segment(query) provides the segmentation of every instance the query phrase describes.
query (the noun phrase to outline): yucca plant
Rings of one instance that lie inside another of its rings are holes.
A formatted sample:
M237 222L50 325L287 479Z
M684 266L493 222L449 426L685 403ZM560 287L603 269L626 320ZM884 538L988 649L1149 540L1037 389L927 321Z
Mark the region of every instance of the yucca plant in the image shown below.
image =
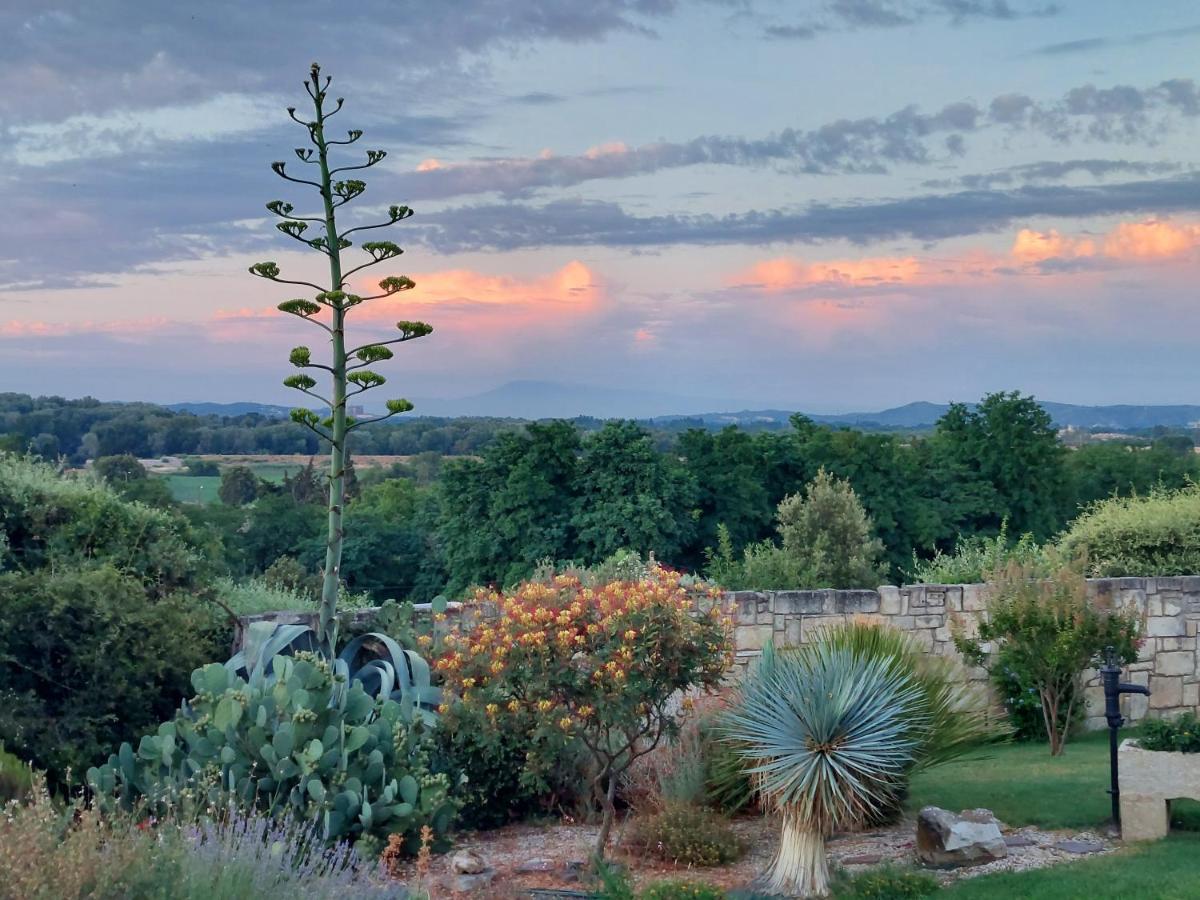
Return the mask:
M824 644L845 649L864 659L886 659L889 665L912 680L921 693L923 706L928 722L925 738L914 759L912 771L926 769L958 758L981 744L1007 737L1011 732L1001 717L991 714L986 692L980 685L968 681L961 663L952 658L928 653L908 634L888 625L866 621L855 621L822 629L818 641L803 646L794 652L811 652L810 648Z
M895 790L925 742L929 724L918 686L886 658L868 658L829 643L820 643L804 654L765 654L761 665L744 681L738 703L726 717L723 728L727 739L736 742L753 765L751 772L767 805L782 815L781 843L767 876L769 892L810 897L828 894L829 873L825 852L826 837L835 830L852 828L893 800Z

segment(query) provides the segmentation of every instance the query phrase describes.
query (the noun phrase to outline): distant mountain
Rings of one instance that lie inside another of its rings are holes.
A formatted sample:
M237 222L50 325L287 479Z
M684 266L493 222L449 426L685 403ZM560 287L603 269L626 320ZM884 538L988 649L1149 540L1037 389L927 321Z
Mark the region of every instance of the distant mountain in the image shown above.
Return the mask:
M1058 427L1119 432L1135 431L1159 426L1183 428L1200 426L1200 405L1130 405L1088 406L1050 402L1040 402ZM933 426L949 409L949 404L915 402L898 407L875 412L862 412L830 415L805 414L817 423L860 428L894 429L925 428ZM786 424L792 413L784 410L768 409L694 415L657 417L655 421L665 422L696 419L709 426ZM966 404L973 409L977 404Z
M793 410L776 408L704 413L703 409L737 409L737 403L716 398L700 398L650 390L614 389L585 385L537 381L513 381L477 395L451 399L417 399L416 415L434 417L459 417L482 416L531 420L575 417L628 418L665 424L692 422L706 426L786 427ZM1183 428L1200 424L1200 405L1123 405L1089 406L1043 401L1042 405L1058 427L1120 432L1148 429L1158 426ZM817 423L881 430L930 428L949 410L949 405L921 401L879 411L805 415ZM290 407L249 402L220 403L199 402L170 404L170 409L202 415L236 416L254 413L269 417L287 418Z
M530 419L590 417L643 419L680 413L684 411L719 408L727 402L720 399L689 397L656 391L606 388L593 386L535 381L513 381L483 393L456 399L424 399L415 401L418 413L431 416L491 416Z
M217 403L213 402L186 402L182 403L168 404L167 408L176 411L190 413L196 415L210 415L232 417L254 414L272 418L288 418L291 407L248 402Z

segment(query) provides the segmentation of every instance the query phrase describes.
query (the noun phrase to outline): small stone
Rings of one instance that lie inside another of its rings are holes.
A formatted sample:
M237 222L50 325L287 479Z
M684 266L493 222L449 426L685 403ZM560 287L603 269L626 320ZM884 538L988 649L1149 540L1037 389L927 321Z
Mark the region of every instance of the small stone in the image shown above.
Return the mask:
M987 863L1007 857L1008 850L998 825L993 822L974 822L943 809L930 806L922 809L917 818L916 849L917 856L925 865L940 868L951 868Z
M541 873L553 871L556 867L553 860L542 858L533 858L520 863L515 867L514 871L519 874L524 874Z
M1081 855L1095 853L1105 850L1103 843L1077 840L1062 840L1054 844L1052 848L1068 853Z
M873 853L865 853L845 857L840 860L842 865L874 865L879 864L882 860L882 855Z
M1004 841L1007 847L1014 848L1028 847L1037 845L1036 841L1024 835L1018 834L1013 835L1008 835L1004 837Z
M583 875L588 868L588 862L581 860L570 860L563 865L562 879L567 882L575 882L580 881Z
M469 850L464 849L456 852L451 861L451 869L453 873L460 875L475 875L483 873L487 868L486 862L479 854Z
M455 892L462 893L472 893L489 886L493 880L496 873L491 869L487 869L482 872L456 875L453 882Z

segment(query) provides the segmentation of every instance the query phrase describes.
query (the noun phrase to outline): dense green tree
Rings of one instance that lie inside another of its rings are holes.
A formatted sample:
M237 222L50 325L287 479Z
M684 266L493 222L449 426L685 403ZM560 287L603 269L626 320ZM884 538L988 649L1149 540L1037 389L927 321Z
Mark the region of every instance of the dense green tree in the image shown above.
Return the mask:
M650 433L631 421L610 422L584 442L578 477L578 492L573 520L578 532L580 554L585 564L595 564L623 548L643 554L653 553L666 562L677 558L694 537L696 484L679 460L656 452Z
M1157 486L1172 489L1182 487L1190 480L1200 479L1200 464L1195 453L1187 449L1185 442L1155 442L1149 447L1120 442L1099 442L1085 445L1066 454L1066 464L1070 486L1070 505L1064 512L1064 520L1074 518L1080 508L1112 496L1144 495Z
M97 458L93 464L93 471L103 480L114 488L124 499L136 501L162 508L169 508L176 505L167 483L160 478L150 476L143 465L131 454Z
M244 506L254 502L258 498L261 489L259 480L248 466L233 466L226 469L222 474L218 492L221 502L229 506Z
M948 470L958 472L965 483L979 481L981 493L992 492L986 509L958 524L963 534L996 534L1005 519L1012 534L1032 533L1037 539L1045 539L1060 528L1068 491L1065 454L1049 414L1031 397L1012 392L988 394L974 410L957 403L941 419L931 440Z
M542 559L560 560L573 557L577 550L573 522L580 438L575 428L565 421L529 425L524 431L501 435L479 460L454 461L443 468L440 480L441 523L439 531L454 591L471 584L510 584L528 576Z
M716 433L695 429L688 430L680 436L676 448L696 486L696 528L694 537L678 562L690 568L699 568L704 558L705 551L718 545L718 527L724 525L734 546L740 548L765 536L770 530L773 512L765 482L767 467L760 449L762 445L746 432L731 426Z

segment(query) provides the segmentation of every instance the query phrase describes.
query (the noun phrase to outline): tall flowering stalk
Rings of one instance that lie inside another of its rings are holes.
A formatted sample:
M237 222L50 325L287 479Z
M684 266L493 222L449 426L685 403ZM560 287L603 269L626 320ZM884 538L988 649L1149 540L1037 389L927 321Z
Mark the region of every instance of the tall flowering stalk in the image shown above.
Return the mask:
M446 651L435 664L459 700L443 708L447 726L482 720L496 736L517 728L533 733L532 763L540 745L562 748L562 742L578 742L595 761L594 791L604 812L595 852L603 857L615 817L615 790L621 776L639 758L679 731L679 692L717 688L729 664L731 621L716 589L687 586L678 574L655 566L644 580L613 582L597 588L586 588L577 577L560 575L543 582L529 582L508 593L480 591L476 599L496 611L463 635L445 638Z
M343 107L343 97L330 104L327 92L331 78L322 78L319 65L314 63L304 87L312 103L312 118L299 117L294 107L287 109L290 117L306 129L311 146L294 149L301 164L315 167L312 179L292 177L283 161L273 162L270 168L284 180L317 189L322 204L319 215L296 215L294 205L277 199L266 204L267 209L282 220L275 225L280 232L328 257L329 280L326 285L283 278L276 262L260 262L250 267L251 274L277 283L304 286L316 292L311 298L291 299L277 305L280 310L315 325L327 334L331 350L328 364L313 361L310 349L301 345L292 350L288 361L299 369L327 372L330 384L330 397L317 392L317 379L304 372L285 378L284 384L322 403L329 411L326 416L305 407L292 410L292 418L330 444L328 535L317 637L332 656L343 539L343 518L348 434L356 428L413 409L408 399L388 399L385 414L357 421L348 416L347 401L386 382L386 378L366 367L394 356L390 346L429 335L433 328L424 322L397 321L398 338L368 342L347 350L345 327L348 311L364 302L391 296L415 287L414 281L404 276L387 276L378 282L379 293L363 296L346 291L353 275L399 256L404 251L392 241L365 241L359 246L370 258L355 267L343 267L342 251L354 246L348 235L397 224L413 214L408 206L390 205L386 221L339 230L337 211L366 191L364 181L339 175L373 167L386 157L385 150L367 150L365 163L331 168L330 149L357 142L364 132L351 128L344 140L331 139L325 130L329 121ZM313 237L306 236L310 225L321 233Z

